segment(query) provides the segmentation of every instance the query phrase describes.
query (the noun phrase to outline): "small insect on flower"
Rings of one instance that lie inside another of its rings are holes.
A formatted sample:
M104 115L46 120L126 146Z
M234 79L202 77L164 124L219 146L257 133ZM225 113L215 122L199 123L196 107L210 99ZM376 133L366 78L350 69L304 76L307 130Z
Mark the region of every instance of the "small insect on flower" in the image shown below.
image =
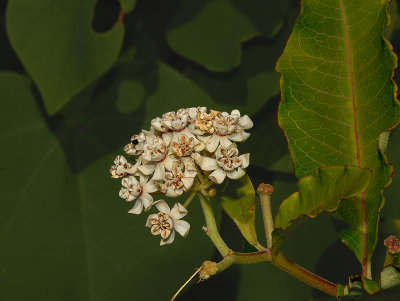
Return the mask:
M186 237L189 230L189 223L180 219L188 213L186 207L190 204L195 195L199 193L209 196L215 195L214 183L220 184L227 178L235 180L245 175L245 169L249 164L249 154L239 155L236 143L245 141L251 135L245 131L254 125L247 115L242 116L238 110L234 110L230 113L213 110L207 111L207 107L193 107L172 112L168 112L159 117L155 117L151 122L150 130L141 130L138 134L134 134L124 148L127 157L121 156L116 157L110 171L112 178L122 178L122 186L119 192L119 196L129 202L135 201L133 207L128 213L137 214L150 210L154 204L158 208L159 212L148 217L146 226L150 227L153 234L161 236L161 245L171 243L174 239L175 231ZM160 193L168 197L174 198L183 195L186 191L190 193L184 204L176 203L171 210L165 201L161 200L154 203L153 198L153 193ZM130 164L129 160L135 161Z

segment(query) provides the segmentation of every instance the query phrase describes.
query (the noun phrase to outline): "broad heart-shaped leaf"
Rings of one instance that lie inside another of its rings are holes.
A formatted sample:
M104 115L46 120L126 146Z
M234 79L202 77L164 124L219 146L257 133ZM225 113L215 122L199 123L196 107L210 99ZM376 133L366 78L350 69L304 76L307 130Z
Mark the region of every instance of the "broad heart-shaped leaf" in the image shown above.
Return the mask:
M111 136L118 140L125 135L128 141L132 131L140 131L135 116L105 116L115 110L115 99L106 99L108 106L100 110L97 97L90 111L86 115L60 123L52 123L53 132L43 119L31 94L29 81L20 75L0 72L0 99L8 101L2 101L0 113L0 141L2 157L0 161L0 252L0 300L75 300L79 301L96 300L168 300L193 271L204 260L211 257L213 247L201 229L204 222L199 202L193 201L185 218L192 226L187 238L176 237L172 245L160 247L158 237L153 236L145 225L147 216L155 210L136 216L127 213L133 204L127 204L117 195L122 182L110 178L109 167L115 157L111 154L102 154L111 142ZM167 200L172 205L176 200ZM144 114L140 111L136 117ZM119 154L123 152L121 144Z
M361 193L366 189L369 183L371 174L368 169L348 166L333 166L331 167L326 167L315 170L313 175L301 179L298 184L299 188L299 192L294 193L282 203L276 216L275 223L276 228L286 229L295 220L302 216L306 215L313 218L324 211L331 212L336 210L339 205L339 201Z
M171 28L167 33L167 40L171 48L179 54L197 62L212 71L227 71L240 64L241 60L241 42L248 40L258 35L260 33L246 16L227 0L203 1L196 0L182 2L182 6L178 11L172 22Z
M222 206L226 213L230 216L237 226L246 240L252 245L257 245L257 237L255 229L255 191L248 174L237 180L228 181L218 193Z
M377 240L377 228L380 208L385 204L380 191L390 183L391 167L387 164L385 156L378 146L378 137L382 132L395 126L399 120L399 104L395 99L396 84L392 81L393 70L396 65L396 58L388 41L382 38L382 30L390 20L386 10L388 1L367 0L363 1L345 0L326 1L306 0L302 2L301 14L283 53L277 64L277 69L281 74L281 88L282 100L279 107L279 123L286 135L294 164L297 177L302 178L309 175L318 167L334 165L367 167L372 171L371 183L364 193L341 202L337 212L352 226L351 230L342 233L342 238L354 253L362 264L365 273Z
M13 47L18 56L38 87L43 98L47 112L51 115L55 113L64 105L78 92L87 86L111 67L118 55L122 44L124 29L122 24L116 24L110 31L100 34L95 33L91 28L91 23L93 15L93 10L96 0L71 0L67 1L51 0L14 0L8 2L6 19L8 36Z

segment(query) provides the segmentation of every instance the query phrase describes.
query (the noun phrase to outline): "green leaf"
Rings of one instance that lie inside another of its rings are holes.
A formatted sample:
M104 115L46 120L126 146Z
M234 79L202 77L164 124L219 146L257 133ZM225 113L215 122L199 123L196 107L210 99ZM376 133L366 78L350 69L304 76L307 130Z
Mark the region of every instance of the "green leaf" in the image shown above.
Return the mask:
M385 28L383 32L384 36L388 39L391 39L395 30L400 28L400 20L399 16L398 5L397 1L390 1L389 8L388 6L388 11L391 17L391 21L389 26Z
M326 167L315 170L313 175L302 179L298 182L299 191L293 194L281 204L275 219L275 228L287 229L294 220L306 215L312 219L324 211L331 212L337 209L341 200L358 194L365 190L369 183L371 174L369 170L356 167L349 167L333 166L331 167Z
M217 107L217 105L203 89L184 75L166 64L159 62L145 63L139 60L134 60L122 65L117 75L110 84L108 89L104 92L104 98L113 99L118 99L117 104L118 109L126 112L127 107L130 111L136 109L135 112L140 114L140 119L144 126L148 128L152 119L163 114L163 113L183 108L199 106L205 106L211 108Z
M398 268L392 266L388 266L383 269L380 275L379 281L375 281L361 276L353 276L349 277L349 281L347 285L342 288L344 289L338 290L339 297L344 297L343 300L350 300L354 299L357 300L380 301L390 301L388 300L394 301L399 299L400 295L400 272Z
M123 10L124 11L127 13L131 12L135 7L137 2L136 0L119 0L121 7Z
M0 99L4 99L0 113L0 141L4 158L0 166L0 179L2 186L0 195L0 300L28 300L33 298L39 300L126 300L130 299L145 300L168 300L201 262L212 255L213 248L208 238L200 229L204 222L199 202L193 201L185 218L191 225L191 230L187 238L177 237L172 245L160 247L158 238L150 234L149 228L144 227L148 215L156 210L136 216L127 213L133 204L126 204L118 195L120 180L110 179L109 168L115 156L105 151L122 138L128 141L131 134L140 130L137 123L143 113L139 112L136 116L114 115L115 98L99 103L99 99L93 100L93 104L85 114L70 119L50 121L51 129L43 118L30 91L30 82L24 77L11 73L0 73ZM149 284L155 281L157 285L149 289ZM183 200L168 200L171 204ZM124 153L120 144L118 154Z
M226 213L230 216L237 226L246 240L252 245L257 245L257 236L255 228L255 190L248 175L247 175L235 181L228 181L218 193L222 206Z
M240 64L241 60L241 43L254 37L260 33L246 16L227 0L203 1L184 1L174 17L172 21L171 29L167 33L167 41L171 48L179 54L201 64L208 69L214 71L227 71Z
M7 8L7 32L12 46L28 72L32 77L39 89L44 101L47 112L52 115L68 102L71 98L110 68L117 58L122 44L124 29L122 24L116 24L110 31L100 34L94 32L91 28L91 23L94 5L96 0L85 1L77 0L62 1L54 0L15 0L9 2Z
M400 174L396 168L392 175L392 184L384 190L384 195L387 200L382 210L382 216L388 219L400 219ZM392 165L396 167L400 167L400 156L398 155L400 152L400 127L396 127L390 134L390 138L387 149L387 154L388 160Z
M379 282L377 282L373 280L366 278L362 276L362 282L364 290L370 295L375 294L380 290L380 286Z
M392 51L389 42L381 37L382 29L389 23L389 17L386 11L388 0L380 1L371 0L358 2L346 0L333 1L328 4L315 0L307 0L302 2L301 14L284 51L277 64L277 69L281 74L281 87L282 99L279 109L278 120L287 137L297 177L301 178L311 175L314 169L324 166L337 165L369 168L372 172L371 184L365 193L345 200L340 203L338 213L352 225L351 229L342 233L342 238L366 269L377 241L377 230L379 211L384 202L381 190L390 183L390 175L392 170L378 144L379 135L384 131L394 127L399 121L399 104L395 99L396 84L392 81L393 70L396 65L396 57Z

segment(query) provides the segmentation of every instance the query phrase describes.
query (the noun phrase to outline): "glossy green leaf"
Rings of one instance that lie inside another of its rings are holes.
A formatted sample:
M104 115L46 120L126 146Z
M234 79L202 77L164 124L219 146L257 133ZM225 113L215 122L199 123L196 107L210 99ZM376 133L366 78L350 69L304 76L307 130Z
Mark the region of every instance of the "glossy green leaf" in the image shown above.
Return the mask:
M248 175L247 175L235 181L228 181L220 191L218 191L218 196L221 200L221 204L226 213L230 216L237 226L246 240L253 245L257 245L257 235L255 229L255 190Z
M387 164L385 156L378 147L378 137L382 132L395 126L399 120L399 105L395 98L396 86L392 80L393 70L396 65L396 58L388 41L382 38L381 31L390 21L386 10L388 1L363 1L341 0L328 3L314 0L304 0L302 4L301 13L283 54L277 64L277 69L281 74L281 87L282 99L279 109L279 123L285 132L298 178L302 178L311 174L318 167L334 165L368 167L372 172L371 184L365 193L359 195L341 202L338 211L342 218L352 225L351 229L342 233L342 238L366 269L377 241L377 228L379 216L379 209L383 206L384 200L380 191L390 183L391 167Z
M0 195L0 300L7 300L110 300L168 300L193 271L204 260L210 258L213 248L208 238L201 230L204 220L199 202L193 201L185 218L192 226L187 238L176 237L172 245L160 247L158 237L153 236L145 225L147 215L156 210L136 216L127 213L133 204L126 204L118 195L120 180L111 179L108 170L115 156L104 151L121 138L128 140L131 134L139 130L140 114L127 116L115 113L115 99L95 100L92 107L83 115L52 124L51 130L43 118L30 91L30 82L22 76L11 73L0 73L0 99L6 99L0 112L0 140L3 156L8 159L1 162L0 179L2 186ZM123 154L121 143L117 154ZM149 289L151 282L157 284ZM177 200L168 200L171 205Z
M28 72L32 77L39 89L44 101L47 112L51 115L55 113L75 95L110 68L117 58L122 44L124 29L122 24L116 24L110 31L100 34L94 32L91 28L91 21L94 7L96 0L85 1L77 0L62 1L54 0L15 0L9 2L7 8L7 32L12 46Z
M227 71L240 64L241 60L241 43L258 35L259 32L249 19L239 10L227 0L203 1L183 1L172 22L171 28L167 33L167 41L171 48L179 54L188 58L202 65L208 69L214 71Z
M369 170L356 167L349 167L333 166L331 167L326 167L315 170L313 175L302 179L298 182L299 191L293 194L281 204L275 219L275 227L285 229L295 220L302 216L306 215L312 219L324 211L331 212L337 209L341 200L348 198L361 193L367 188L369 183L371 174Z

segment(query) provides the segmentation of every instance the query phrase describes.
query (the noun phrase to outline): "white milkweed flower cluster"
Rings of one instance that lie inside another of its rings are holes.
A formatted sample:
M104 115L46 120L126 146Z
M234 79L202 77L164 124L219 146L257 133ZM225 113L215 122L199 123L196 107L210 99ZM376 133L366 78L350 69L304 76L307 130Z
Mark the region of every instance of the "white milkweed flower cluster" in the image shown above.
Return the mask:
M151 228L151 234L161 236L161 245L170 244L174 239L176 231L183 236L187 236L190 226L186 221L181 220L187 213L187 209L181 203L175 203L171 210L164 200L154 201L152 194L164 194L168 197L177 197L186 192L203 191L214 183L221 184L226 178L237 179L245 175L245 169L249 164L249 154L240 155L236 143L245 141L251 135L246 131L254 125L247 115L242 116L238 110L234 110L230 113L212 110L208 112L206 107L193 107L163 114L161 117L154 118L151 122L150 131L144 130L131 137L131 142L124 147L125 153L136 163L131 163L123 156L116 157L110 171L113 178L122 178L122 187L118 195L128 202L134 202L133 208L128 213L139 214L150 209L154 206L160 211L148 217L146 226Z

